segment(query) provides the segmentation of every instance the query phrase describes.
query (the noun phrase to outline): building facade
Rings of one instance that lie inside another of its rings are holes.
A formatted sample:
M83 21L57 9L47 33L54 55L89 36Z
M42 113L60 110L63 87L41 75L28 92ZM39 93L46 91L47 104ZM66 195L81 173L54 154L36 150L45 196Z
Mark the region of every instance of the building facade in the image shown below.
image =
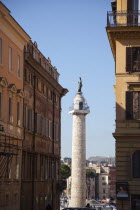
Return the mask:
M60 163L61 141L61 98L68 92L58 83L59 75L55 66L53 67L49 58L47 60L39 50L36 42L32 43L29 36L14 19L10 14L10 11L0 2L0 81L0 210L20 210L28 209L45 210L48 203L55 210L59 210L59 193L61 190L61 185L59 173Z
M9 10L1 3L0 4L0 62L0 128L1 126L0 133L0 209L10 210L11 209L20 210L20 201L21 179L21 166L22 152L23 130L23 112L22 114L23 106L23 99L24 95L23 90L23 52L25 43L29 41L30 37L26 33L12 17Z
M59 199L60 195L59 188L60 175L59 175L61 144L60 134L61 120L61 99L64 94L68 91L62 88L58 82L59 77L59 73L57 72L56 68L52 66L50 59L46 59L42 53L38 50L37 43L28 42L24 49L24 91L25 95L24 100L24 139L23 144L22 167L22 178L21 205L21 209L37 209L35 210L45 209L49 203L54 209L59 209Z
M140 200L140 123L139 121L140 117L139 112L140 114L140 55L140 15L139 11L140 7L140 0L118 0L113 2L112 3L112 12L108 12L107 18L107 32L115 62L115 66L116 84L114 85L116 97L116 127L115 131L113 135L116 140L116 170L117 192L117 206L119 210L135 210L139 206Z

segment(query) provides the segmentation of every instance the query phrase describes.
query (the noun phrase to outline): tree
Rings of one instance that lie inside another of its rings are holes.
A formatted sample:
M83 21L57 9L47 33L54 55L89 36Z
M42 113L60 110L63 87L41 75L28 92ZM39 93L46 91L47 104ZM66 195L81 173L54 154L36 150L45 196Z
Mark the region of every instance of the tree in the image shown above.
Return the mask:
M61 164L60 170L61 178L63 179L67 179L70 175L71 177L71 170L69 166L65 164Z
M89 169L87 169L86 172L86 177L88 178L92 178L96 177L96 173Z

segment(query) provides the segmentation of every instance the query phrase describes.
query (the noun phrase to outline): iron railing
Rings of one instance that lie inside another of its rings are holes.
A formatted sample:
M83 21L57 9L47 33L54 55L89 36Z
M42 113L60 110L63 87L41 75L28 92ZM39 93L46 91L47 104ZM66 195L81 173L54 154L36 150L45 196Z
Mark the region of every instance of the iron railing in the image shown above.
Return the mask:
M112 11L107 13L107 26L110 27L128 26L140 26L140 11Z
M82 108L77 107L76 109L74 106L74 105L70 107L69 106L69 111L75 110L75 111L79 110L77 111L82 110L89 110L91 108L87 105L86 105Z

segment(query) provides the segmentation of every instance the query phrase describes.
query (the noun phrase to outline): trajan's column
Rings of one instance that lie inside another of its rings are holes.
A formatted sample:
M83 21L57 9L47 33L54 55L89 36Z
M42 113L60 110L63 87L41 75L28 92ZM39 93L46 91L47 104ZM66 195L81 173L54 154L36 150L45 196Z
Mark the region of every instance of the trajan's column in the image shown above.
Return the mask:
M72 179L71 194L71 198L70 207L85 207L86 203L86 124L85 119L86 121L86 116L89 112L89 109L83 96L81 91L82 85L82 81L80 77L78 90L74 99L73 106L69 112L69 113L73 115L73 122L72 141Z

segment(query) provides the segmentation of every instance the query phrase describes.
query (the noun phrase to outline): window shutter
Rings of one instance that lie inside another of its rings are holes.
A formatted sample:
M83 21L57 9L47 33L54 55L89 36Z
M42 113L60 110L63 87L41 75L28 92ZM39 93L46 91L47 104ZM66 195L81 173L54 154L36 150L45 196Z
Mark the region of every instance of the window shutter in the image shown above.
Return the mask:
M38 135L39 133L40 129L39 131L40 121L40 116L41 115L37 114L37 131Z
M32 109L30 109L30 129L32 132L33 126L32 121L33 117L32 113Z
M132 72L132 48L130 47L126 47L126 72Z
M49 127L48 119L46 119L46 137L48 137L48 131L49 133L48 125Z
M37 114L36 112L34 117L35 119L34 118L35 121L35 131L37 134Z
M126 120L130 120L133 119L133 92L127 91L126 94Z
M140 151L138 150L139 151L135 151L133 155L133 177L138 178L140 178Z
M135 120L139 118L139 95L137 91L134 91L133 94L133 119L135 119Z
M32 131L34 131L34 117L35 119L34 115L34 111L32 109Z
M26 106L24 104L24 126L26 129Z
M127 0L127 11L132 11L133 9L133 0Z

